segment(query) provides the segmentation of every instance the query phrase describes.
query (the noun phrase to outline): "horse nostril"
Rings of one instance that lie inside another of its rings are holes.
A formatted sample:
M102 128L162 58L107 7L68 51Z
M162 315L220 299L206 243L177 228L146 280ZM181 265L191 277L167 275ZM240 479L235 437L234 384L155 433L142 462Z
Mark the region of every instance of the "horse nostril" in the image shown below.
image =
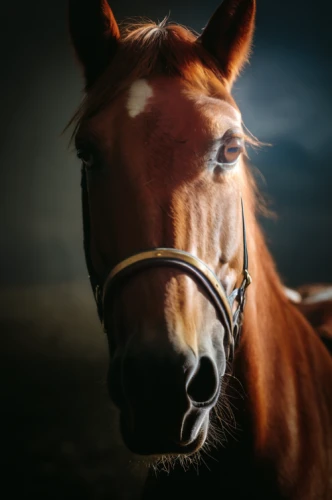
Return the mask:
M208 356L203 356L200 360L197 368L191 379L187 388L187 393L194 405L201 406L205 406L211 403L215 397L217 393L219 385L219 380L216 368L212 360Z

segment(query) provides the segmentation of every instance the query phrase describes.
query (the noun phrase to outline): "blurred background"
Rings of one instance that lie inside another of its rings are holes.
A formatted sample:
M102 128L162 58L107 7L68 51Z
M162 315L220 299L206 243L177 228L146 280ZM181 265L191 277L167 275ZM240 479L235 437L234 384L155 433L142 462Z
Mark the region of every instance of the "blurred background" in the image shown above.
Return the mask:
M88 281L83 254L80 191L80 165L69 145L69 136L61 133L82 98L82 79L74 58L67 31L66 0L8 1L1 5L1 117L0 124L1 214L2 234L0 247L1 409L2 428L1 470L11 489L10 498L25 498L32 493L36 499L137 499L144 476L142 466L124 448L117 434L117 415L108 400L105 382L107 367L107 344L99 325ZM261 186L278 218L262 221L269 246L285 284L294 287L310 282L332 282L332 197L331 193L332 125L332 32L330 28L332 4L327 0L318 3L298 0L258 1L257 25L253 55L250 64L235 85L234 94L242 112L245 124L257 138L273 145L250 153L251 160L264 176ZM138 2L114 0L111 5L118 20L142 15L158 22L167 16L200 32L219 4L218 0L199 2L142 0Z

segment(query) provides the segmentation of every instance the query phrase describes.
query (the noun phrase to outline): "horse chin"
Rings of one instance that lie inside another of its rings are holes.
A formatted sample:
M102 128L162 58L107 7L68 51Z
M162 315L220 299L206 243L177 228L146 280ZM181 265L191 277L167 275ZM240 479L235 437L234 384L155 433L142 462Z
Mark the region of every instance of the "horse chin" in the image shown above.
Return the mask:
M125 419L121 414L120 423L121 432L124 443L131 452L137 455L146 456L151 464L158 461L161 457L168 456L169 458L183 456L189 456L195 454L201 449L205 442L207 437L209 425L209 414L207 411L199 423L198 427L191 429L190 435L189 439L177 441L166 436L157 435L143 436L139 432L135 433L130 431Z

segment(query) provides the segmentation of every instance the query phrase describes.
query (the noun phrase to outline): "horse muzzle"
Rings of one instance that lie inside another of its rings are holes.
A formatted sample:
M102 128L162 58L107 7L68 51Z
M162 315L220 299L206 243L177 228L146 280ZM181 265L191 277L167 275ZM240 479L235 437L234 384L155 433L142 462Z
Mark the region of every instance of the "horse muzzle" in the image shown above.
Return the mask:
M205 354L198 357L190 350L185 353L180 353L170 347L161 349L153 345L139 357L134 349L135 341L123 355L114 355L111 361L109 373L109 389L111 398L120 410L120 419L122 435L125 443L132 452L144 455L177 454L191 454L199 449L205 441L209 425L209 413L218 400L222 375L213 356Z

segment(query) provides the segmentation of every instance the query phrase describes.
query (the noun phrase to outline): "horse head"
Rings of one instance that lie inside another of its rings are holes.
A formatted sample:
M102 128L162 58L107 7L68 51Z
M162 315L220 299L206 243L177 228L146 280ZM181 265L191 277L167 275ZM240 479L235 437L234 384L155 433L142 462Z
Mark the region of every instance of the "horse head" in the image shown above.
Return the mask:
M167 23L136 25L120 29L106 0L91 0L84 3L72 0L69 9L72 40L85 75L86 95L76 117L75 143L83 166L84 215L87 261L100 315L107 333L110 349L109 387L111 398L120 409L122 434L128 447L136 453L188 455L200 449L206 441L212 413L223 396L223 386L242 317L245 289L248 284L245 225L253 216L253 202L249 188L252 182L246 163L246 143L251 140L244 131L240 111L231 94L232 86L249 55L254 28L255 0L224 0L199 37L182 26Z

